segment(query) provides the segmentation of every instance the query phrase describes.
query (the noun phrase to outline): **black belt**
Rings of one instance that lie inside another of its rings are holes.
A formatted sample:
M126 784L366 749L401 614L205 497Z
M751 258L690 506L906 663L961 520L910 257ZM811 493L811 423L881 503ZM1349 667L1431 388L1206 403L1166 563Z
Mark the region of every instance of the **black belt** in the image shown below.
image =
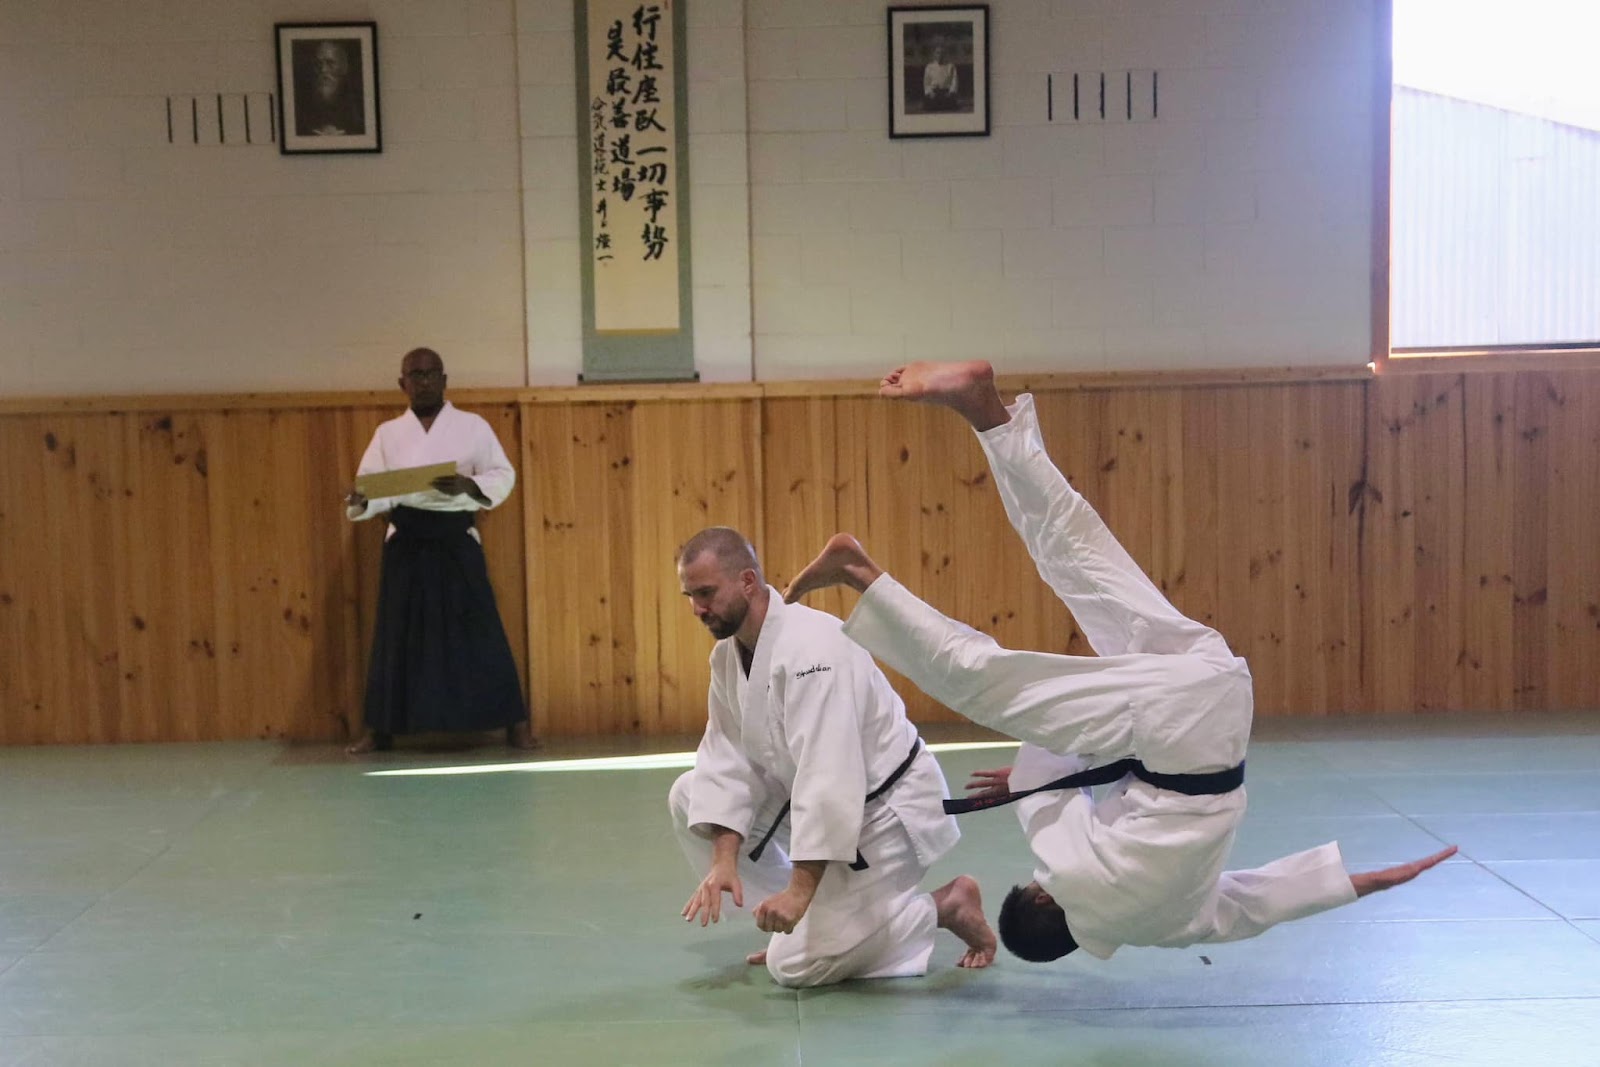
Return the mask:
M1245 763L1217 772L1169 774L1150 771L1136 758L1127 758L1113 763L1068 775L1036 788L995 796L948 799L943 802L945 813L953 815L1011 804L1025 797L1039 792L1093 786L1115 782L1130 773L1141 780L1160 788L1192 796L1225 794L1241 787L1244 781Z
M875 789L866 795L865 802L869 803L879 798L897 783L911 767L921 749L921 741L919 737L914 743L908 755L898 767ZM757 862L779 827L789 815L791 803L786 801L765 834L747 856L753 862ZM855 861L850 864L850 869L858 871L867 869L868 863L858 850Z

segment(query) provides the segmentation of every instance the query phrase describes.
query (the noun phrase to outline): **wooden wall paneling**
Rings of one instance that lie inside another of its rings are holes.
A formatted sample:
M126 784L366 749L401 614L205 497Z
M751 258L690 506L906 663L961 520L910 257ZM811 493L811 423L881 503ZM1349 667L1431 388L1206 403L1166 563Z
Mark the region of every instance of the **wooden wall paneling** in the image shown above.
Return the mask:
M771 398L762 402L761 457L765 498L762 509L765 521L756 544L769 582L781 591L833 533L842 529L839 511L839 444L837 420L839 401L828 397ZM839 590L830 590L807 597L808 606L842 615L843 599Z
M1516 436L1513 442L1514 499L1512 584L1513 592L1512 666L1514 707L1520 711L1532 711L1549 706L1548 672L1551 617L1548 602L1551 581L1548 550L1552 492L1548 477L1552 464L1550 428L1560 396L1549 373L1533 372L1517 377L1514 403Z
M1283 539L1283 598L1286 620L1285 706L1297 713L1346 713L1360 706L1358 616L1357 526L1349 506L1350 487L1360 478L1364 392L1358 384L1331 384L1285 391L1285 479L1285 535Z
M1513 533L1515 522L1514 459L1516 436L1515 375L1471 374L1463 376L1464 390L1465 450L1462 461L1465 490L1461 513L1455 517L1463 529L1460 571L1463 611L1461 665L1464 680L1463 703L1468 710L1510 709L1514 706L1512 658L1513 593Z
M1252 567L1252 555L1256 550L1257 535L1253 528L1258 519L1254 478L1251 469L1251 389L1243 387L1217 390L1215 436L1217 508L1216 513L1216 629L1224 636L1233 652L1249 661L1256 684L1256 713L1273 714L1276 709L1262 699L1261 682L1268 660L1255 626ZM1259 561L1254 568L1259 576Z
M1417 459L1412 471L1417 494L1412 502L1414 530L1412 595L1416 640L1412 711L1435 711L1464 705L1465 657L1461 654L1464 625L1460 580L1465 497L1464 382L1460 375L1419 378L1413 401L1414 432L1417 436Z
M660 698L654 710L645 704L642 730L648 734L698 733L703 727L711 638L681 595L673 562L679 546L702 527L730 525L750 537L762 528L759 471L759 403L754 400L709 400L678 404L644 403L634 407L636 486L634 519L636 582L635 623L641 636L640 670L658 673Z
M217 645L219 657L219 717L223 730L237 737L273 737L272 720L284 712L283 704L262 699L268 693L273 701L284 701L290 680L284 675L276 644L279 628L285 625L274 585L273 554L276 550L270 492L281 459L273 454L275 411L226 411L215 420L214 438L208 441L208 453L219 476L208 500L213 537L211 562L217 582Z
M638 669L635 621L634 498L639 469L634 456L631 404L533 405L524 423L528 505L525 513L530 615L527 634L536 730L560 737L638 731L641 709L655 707L659 701L657 673Z
M1150 415L1151 401L1150 390L1110 390L1101 394L1106 414L1105 443L1111 450L1113 465L1105 469L1104 489L1105 513L1117 538L1147 576L1153 574L1156 560L1155 537L1155 475Z
M1460 374L1392 374L1365 381L1140 383L1046 388L1036 396L1049 453L1183 612L1219 628L1256 671L1260 713L1592 707L1600 703L1600 568L1594 567L1593 516L1600 511L1600 381L1591 370L1544 369ZM382 523L348 525L338 503L373 428L398 408L372 400L272 404L203 402L7 411L0 427L0 743L272 737L331 740L358 726L376 596ZM520 464L518 496L482 520L491 577L544 734L694 733L702 726L707 635L682 604L670 560L678 544L702 524L727 521L753 536L780 588L835 529L856 533L884 566L935 606L1015 647L1089 651L1010 530L972 432L946 410L882 401L866 391L778 391L593 400L590 395L486 397L477 405ZM811 602L843 616L855 595L829 591ZM899 680L914 716L946 716Z
M316 630L312 619L313 563L311 547L313 523L331 513L325 502L339 498L336 486L350 476L315 460L310 431L315 414L305 411L278 411L269 418L270 460L267 489L252 498L253 514L262 526L268 553L262 576L266 583L263 601L272 615L264 629L276 684L285 700L274 706L258 708L260 734L269 737L291 737L314 730L321 698L316 686L315 655Z
M866 496L865 525L857 533L870 557L914 594L953 618L957 607L948 597L925 548L923 507L927 481L934 476L929 468L938 459L926 449L929 416L951 414L921 405L875 399L854 404L861 429L859 446ZM919 721L950 721L953 714L917 690L908 680L891 671L889 678L905 701L910 715ZM854 593L846 597L853 607Z
M1330 661L1325 639L1322 601L1313 601L1314 594L1328 595L1324 580L1334 518L1325 507L1328 494L1323 492L1325 449L1316 390L1287 390L1283 396L1284 530L1282 549L1285 660L1283 683L1284 705L1300 715L1328 713Z
M864 397L842 396L831 399L833 435L833 509L835 516L832 526L815 532L823 537L800 554L806 563L819 552L826 538L837 532L846 532L864 538L871 535L871 493L869 452L872 442L866 428L886 402L875 396ZM826 593L817 606L846 618L855 600L855 593L837 589Z
M109 732L114 739L169 736L174 740L197 740L202 736L200 699L191 683L193 666L186 654L193 599L209 596L210 570L208 557L197 568L187 559L188 539L184 536L185 514L191 510L187 445L181 449L177 440L198 430L177 426L172 416L158 413L130 413L114 417L118 436L108 468L97 475L109 481L107 526L115 535L114 559L109 576L116 586L109 614L120 632L118 656L125 678L119 716Z
M1565 668L1572 680L1571 706L1600 711L1600 573L1594 517L1600 514L1600 383L1593 375L1570 374L1571 392L1582 397L1578 410L1579 428L1563 434L1561 446L1564 461L1572 472L1569 495L1564 498L1560 548L1556 555L1558 572L1573 582L1571 598L1562 600L1572 609L1571 622L1574 634L1581 635L1567 655Z
M1183 396L1179 390L1155 390L1151 396L1150 428L1151 434L1152 511L1151 555L1148 564L1152 578L1165 596L1177 606L1185 574L1188 545L1184 507L1185 485L1185 427Z
M1420 446L1416 412L1430 386L1420 378L1395 376L1378 379L1369 391L1368 459L1364 494L1358 505L1363 515L1362 597L1364 609L1363 674L1372 712L1405 713L1414 709L1417 632L1415 615L1416 477L1426 451Z
M1184 548L1182 566L1170 580L1169 597L1189 617L1219 629L1219 555L1223 551L1218 534L1219 514L1225 507L1220 497L1219 469L1222 462L1218 424L1219 390L1206 389L1181 392L1182 439L1182 485L1179 520Z
M1285 558L1287 540L1294 534L1286 525L1288 491L1285 484L1285 452L1288 446L1285 405L1286 389L1272 385L1247 388L1249 491L1245 509L1249 516L1247 547L1249 591L1249 617L1253 635L1250 661L1254 677L1257 705L1272 714L1297 714L1302 710L1289 704L1287 678L1292 667L1297 669L1300 661L1290 643L1286 600L1296 576L1289 574Z
M1574 596L1562 603L1571 605L1573 633L1582 635L1569 654L1566 669L1572 672L1573 689L1571 705L1592 710L1600 709L1600 573L1594 517L1600 514L1600 384L1593 375L1571 374L1571 392L1582 396L1578 410L1581 428L1562 435L1563 455L1572 472L1570 497L1565 498L1560 550L1556 555L1559 573L1572 579ZM1573 657L1578 667L1573 670Z
M1351 492L1361 479L1365 449L1367 389L1364 383L1329 383L1314 389L1315 407L1308 415L1316 472L1305 506L1311 512L1317 533L1313 558L1316 584L1300 606L1303 613L1315 618L1319 626L1318 655L1325 688L1316 707L1306 709L1321 714L1350 714L1367 710L1361 679L1361 594L1359 509L1352 506Z
M29 475L38 472L28 419L0 419L0 511L0 743L19 743L34 716L36 698L29 667L31 661L22 631L35 628L30 618L34 610L27 573L37 570L45 545L31 542L26 536L33 527L28 515L38 509L39 494L28 492Z
M174 694L182 736L215 737L218 702L217 651L214 643L215 581L211 566L211 531L206 520L211 481L209 452L206 446L206 419L195 412L172 415L177 452L163 461L161 470L172 494L162 508L165 523L164 534L180 561L176 588L181 597L180 617L175 654L182 659L181 682Z
M86 417L52 418L44 436L49 454L46 463L47 520L40 533L52 546L45 596L57 600L42 664L54 677L46 682L50 719L39 724L41 739L74 741L120 740L124 703L133 698L144 649L134 652L133 628L137 625L117 577L119 532L113 511L115 492L125 483L121 452L117 445L120 418ZM86 661L101 662L94 688L83 685L83 673L71 668Z
M1600 538L1594 530L1600 512L1600 431L1596 424L1596 391L1582 374L1558 373L1549 375L1548 442L1550 496L1545 548L1548 565L1548 629L1547 707L1557 709L1596 708L1597 684L1596 660L1600 660Z
M285 599L286 621L305 673L300 684L303 697L292 703L294 736L340 741L361 731L366 655L359 645L363 611L346 595L346 582L359 565L342 499L351 486L365 440L356 445L340 412L310 409L297 412L285 431L304 433L306 489L300 527L281 526L284 537L304 560ZM381 537L381 527L371 533Z

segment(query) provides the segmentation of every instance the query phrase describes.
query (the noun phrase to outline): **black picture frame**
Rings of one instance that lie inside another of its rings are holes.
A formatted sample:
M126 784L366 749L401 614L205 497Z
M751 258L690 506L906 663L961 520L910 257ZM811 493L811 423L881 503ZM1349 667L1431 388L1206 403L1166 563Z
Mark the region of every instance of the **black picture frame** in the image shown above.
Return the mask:
M989 4L972 5L936 5L889 7L888 14L889 134L891 138L986 136L990 134L989 50Z
M377 28L376 21L275 23L278 141L281 154L375 153L382 151Z

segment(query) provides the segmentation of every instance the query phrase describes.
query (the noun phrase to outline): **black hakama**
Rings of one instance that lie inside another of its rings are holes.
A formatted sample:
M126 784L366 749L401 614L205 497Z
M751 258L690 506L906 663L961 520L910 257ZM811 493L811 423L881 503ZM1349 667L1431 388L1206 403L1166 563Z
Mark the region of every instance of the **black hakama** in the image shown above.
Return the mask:
M364 717L366 726L379 735L437 731L486 731L528 721L518 672L489 581L483 548L471 532L475 519L472 511L435 511L396 506L388 516L396 531L384 544L377 620L369 665Z

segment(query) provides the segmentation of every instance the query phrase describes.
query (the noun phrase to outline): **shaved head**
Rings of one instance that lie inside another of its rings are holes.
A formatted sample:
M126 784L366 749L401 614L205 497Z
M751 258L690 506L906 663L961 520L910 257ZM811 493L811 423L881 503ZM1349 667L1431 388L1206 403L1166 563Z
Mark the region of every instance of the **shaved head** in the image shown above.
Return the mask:
M444 363L441 356L436 351L426 347L419 347L411 350L403 356L401 366L401 374L404 375L413 368L425 370L436 368L442 372L444 368Z
M746 538L732 527L708 527L693 535L680 550L675 562L679 565L693 563L702 555L708 553L715 557L724 574L735 575L747 569L755 572L757 579L764 582L761 565L754 549Z

